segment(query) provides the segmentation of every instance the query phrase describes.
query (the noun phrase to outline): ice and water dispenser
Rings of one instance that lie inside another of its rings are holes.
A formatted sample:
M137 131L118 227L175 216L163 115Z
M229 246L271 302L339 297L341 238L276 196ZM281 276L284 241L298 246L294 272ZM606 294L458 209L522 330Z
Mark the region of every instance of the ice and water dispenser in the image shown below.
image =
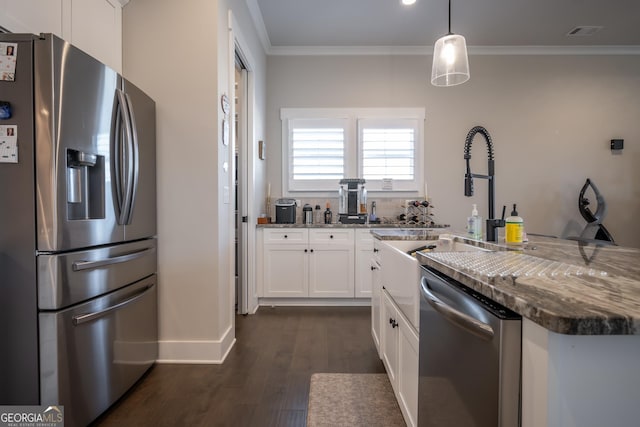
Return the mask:
M104 205L105 183L105 167L104 156L96 155L73 149L67 149L67 168L66 172L67 180L67 218L70 220L83 220L105 218L105 213Z
M339 222L343 224L364 224L367 220L367 191L364 185L365 179L349 178L351 179L343 179L339 181Z

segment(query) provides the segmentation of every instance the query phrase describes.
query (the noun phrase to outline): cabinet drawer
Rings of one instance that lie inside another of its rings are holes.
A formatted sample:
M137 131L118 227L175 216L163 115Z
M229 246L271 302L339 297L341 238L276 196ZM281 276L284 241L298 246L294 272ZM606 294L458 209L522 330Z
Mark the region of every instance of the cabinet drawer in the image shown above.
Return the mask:
M290 228L292 229L264 229L264 242L272 244L275 243L286 243L290 242L299 243L307 243L308 237L308 230L303 229Z
M311 244L338 244L345 245L343 244L354 245L354 230L347 229L319 230L312 229L310 231L309 240Z

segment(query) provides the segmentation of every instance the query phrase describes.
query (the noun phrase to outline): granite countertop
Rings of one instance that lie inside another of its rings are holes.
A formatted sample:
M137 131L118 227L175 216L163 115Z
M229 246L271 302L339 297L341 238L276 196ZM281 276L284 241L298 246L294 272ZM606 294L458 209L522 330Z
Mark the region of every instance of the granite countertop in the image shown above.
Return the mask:
M420 252L417 257L420 263L431 267L453 278L551 331L563 334L582 335L640 335L640 249L628 248L599 243L582 243L577 241L533 236L529 236L529 242L517 247L471 240L458 234L455 239L491 250L474 252Z

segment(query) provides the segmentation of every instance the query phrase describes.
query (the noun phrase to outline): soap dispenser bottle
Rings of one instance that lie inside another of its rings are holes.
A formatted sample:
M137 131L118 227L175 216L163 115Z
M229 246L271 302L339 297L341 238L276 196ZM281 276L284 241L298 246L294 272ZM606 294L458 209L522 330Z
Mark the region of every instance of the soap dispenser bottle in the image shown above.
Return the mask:
M470 238L477 239L482 239L482 219L479 215L477 209L477 205L473 203L473 207L471 215L467 220L467 231Z
M505 223L506 221L506 234L505 239L507 244L519 244L523 243L523 232L524 224L523 219L519 216L516 208L516 204L513 204L513 209L510 216L506 218Z

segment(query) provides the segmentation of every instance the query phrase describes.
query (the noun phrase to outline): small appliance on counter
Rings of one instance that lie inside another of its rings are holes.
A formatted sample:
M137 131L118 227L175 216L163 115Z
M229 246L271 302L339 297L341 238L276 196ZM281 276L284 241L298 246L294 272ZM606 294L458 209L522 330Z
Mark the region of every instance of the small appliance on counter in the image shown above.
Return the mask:
M296 220L296 199L282 198L277 200L275 204L276 210L276 224L295 224Z
M303 224L313 224L313 210L310 204L305 204L303 208Z
M367 217L367 192L364 186L366 180L362 179L353 178L351 179L343 179L339 181L339 217L338 222L345 224L362 224L366 223Z

